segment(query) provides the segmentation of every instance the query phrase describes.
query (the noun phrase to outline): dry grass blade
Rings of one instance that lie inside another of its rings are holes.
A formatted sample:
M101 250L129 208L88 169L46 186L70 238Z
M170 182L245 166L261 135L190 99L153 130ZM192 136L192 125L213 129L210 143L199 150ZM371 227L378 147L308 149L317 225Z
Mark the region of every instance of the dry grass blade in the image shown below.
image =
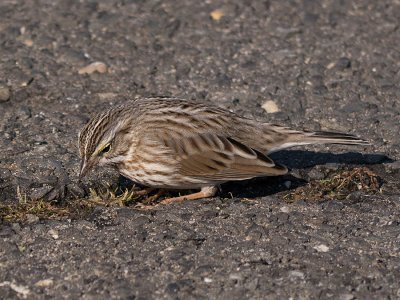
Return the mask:
M70 209L67 207L57 206L56 204L42 200L38 200L34 201L27 201L24 203L10 205L0 204L0 219L10 222L17 221L25 221L28 215L33 215L37 216L41 219L59 219L68 216L70 213Z
M90 193L87 198L71 200L60 203L54 202L50 202L43 200L31 200L25 195L18 190L18 195L19 203L15 204L0 204L0 221L11 222L22 222L26 221L29 215L34 215L42 219L78 219L85 218L96 206L117 207L129 206L134 205L134 207L150 198L145 190L138 190L135 188L121 192L116 189L103 188L98 190L90 189Z
M380 191L381 181L378 175L377 175L369 169L365 167L360 167L349 170L343 170L330 174L326 179L313 181L304 186L297 189L283 196L283 200L294 201L304 200L313 201L317 201L327 199L334 199L343 200L350 194L355 191L363 191L367 193L376 193Z

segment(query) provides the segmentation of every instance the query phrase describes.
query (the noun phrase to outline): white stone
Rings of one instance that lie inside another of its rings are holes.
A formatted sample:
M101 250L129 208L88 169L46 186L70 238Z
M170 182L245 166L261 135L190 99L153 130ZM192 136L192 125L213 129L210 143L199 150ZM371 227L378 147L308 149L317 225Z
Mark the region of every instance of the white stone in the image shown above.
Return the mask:
M286 206L284 206L280 208L280 211L284 213L289 213L290 211L288 207Z
M277 105L273 100L269 100L263 103L262 107L267 113L272 113L279 112L280 110Z
M317 245L313 247L313 248L319 252L327 252L329 251L329 247L323 244L319 244L321 245Z

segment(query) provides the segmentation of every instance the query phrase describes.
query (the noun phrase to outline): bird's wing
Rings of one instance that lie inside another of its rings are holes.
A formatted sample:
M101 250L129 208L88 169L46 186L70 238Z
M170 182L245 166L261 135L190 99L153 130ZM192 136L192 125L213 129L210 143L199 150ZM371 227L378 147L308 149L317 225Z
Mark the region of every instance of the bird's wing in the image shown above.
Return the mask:
M231 138L225 137L210 133L204 133L192 136L188 136L177 138L164 139L164 143L168 148L172 149L180 162L180 167L179 171L182 175L220 181L249 179L258 176L279 175L287 173L286 167L275 164L269 157Z

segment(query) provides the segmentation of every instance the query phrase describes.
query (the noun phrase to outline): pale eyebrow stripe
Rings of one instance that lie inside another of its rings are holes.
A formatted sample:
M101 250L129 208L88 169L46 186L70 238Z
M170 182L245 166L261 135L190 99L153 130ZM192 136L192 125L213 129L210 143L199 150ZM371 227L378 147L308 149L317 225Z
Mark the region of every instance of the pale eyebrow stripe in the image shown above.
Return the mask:
M107 116L107 114L103 114L92 128L90 136L89 133L86 137L85 144L85 153L87 153L88 148L89 144L89 140L93 135L93 134L96 130L96 129L103 121Z

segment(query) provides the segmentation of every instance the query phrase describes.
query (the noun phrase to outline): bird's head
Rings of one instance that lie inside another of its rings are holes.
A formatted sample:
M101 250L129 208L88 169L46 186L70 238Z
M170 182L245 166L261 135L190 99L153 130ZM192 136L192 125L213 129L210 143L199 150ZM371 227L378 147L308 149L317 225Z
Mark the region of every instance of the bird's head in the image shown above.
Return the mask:
M119 162L123 160L125 155L129 149L129 145L125 142L127 133L130 127L130 123L129 119L121 118L120 112L117 108L94 116L83 128L79 134L79 150L81 159L81 163L79 177L80 179L86 175L89 170L96 166L116 165Z

